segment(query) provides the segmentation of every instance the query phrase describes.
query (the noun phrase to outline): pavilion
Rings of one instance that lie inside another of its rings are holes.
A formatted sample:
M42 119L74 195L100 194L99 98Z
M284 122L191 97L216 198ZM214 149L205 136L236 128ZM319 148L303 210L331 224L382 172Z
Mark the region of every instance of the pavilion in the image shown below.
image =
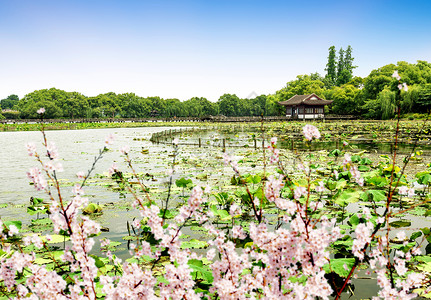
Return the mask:
M331 104L334 100L324 100L313 93L308 95L296 95L287 100L279 102L279 104L286 107L286 117L289 117L293 119L320 119L324 118L324 106Z

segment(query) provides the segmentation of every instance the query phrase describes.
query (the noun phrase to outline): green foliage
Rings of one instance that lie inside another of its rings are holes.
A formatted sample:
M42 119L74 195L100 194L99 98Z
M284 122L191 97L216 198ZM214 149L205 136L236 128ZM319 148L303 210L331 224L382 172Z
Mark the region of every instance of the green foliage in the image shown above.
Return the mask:
M102 207L99 205L95 203L89 203L83 210L83 214L98 214L102 213Z
M189 241L182 242L180 248L183 249L203 249L208 247L209 245L207 242L198 240L196 239L192 239Z
M378 98L378 100L380 103L382 115L381 118L385 120L388 119L392 118L395 116L396 106L397 108L396 98L395 100L396 95L395 92L393 92L387 89L384 89L383 91L379 93Z
M357 95L360 91L351 84L347 84L342 87L335 87L325 96L329 99L333 100L332 107L332 113L337 114L343 115L345 114L349 115L357 113L359 109L358 103L356 100Z
M2 109L9 109L1 113L8 119L26 118L39 118L36 112L41 106L45 108L44 118L136 118L157 117L161 118L214 116L219 114L231 117L244 116L276 116L284 114L284 108L277 103L286 100L295 95L302 95L314 93L327 99L335 100L329 108L331 113L355 115L373 119L387 119L394 116L394 107L399 99L403 113L416 112L425 112L431 108L431 64L425 61L417 61L416 65L401 61L396 64L389 64L374 70L365 78L353 77L353 70L357 67L353 65L352 47L349 45L345 51L341 47L338 54L334 46L329 47L328 61L325 69L326 73L324 78L317 73L313 73L309 75L298 75L295 80L287 82L285 86L271 95L260 95L250 99L242 99L233 94L224 94L214 103L202 97L194 97L183 102L177 99L163 99L159 97L140 97L133 93L116 94L112 92L98 95L94 97L87 97L77 92L68 92L54 88L37 90L26 95L21 100L15 95L11 95L0 102ZM395 69L398 71L402 79L408 86L409 90L401 93L400 98L395 102L392 93L397 92L398 81L391 77Z
M335 46L331 46L328 50L329 50L328 61L326 67L327 75L326 73L325 79L327 80L329 87L335 85L337 79L336 60L336 51Z
M327 274L331 273L333 272L342 277L345 278L347 277L349 273L355 262L355 258L336 258L334 259L330 259L329 263L323 266L323 268Z
M177 187L186 188L190 188L192 185L192 181L193 180L189 179L182 178L177 180L176 181L175 183Z
M19 103L19 98L17 95L13 94L4 99L0 100L0 105L1 109L13 109L14 106Z
M331 46L328 50L329 50L328 61L326 67L327 75L326 73L325 79L326 87L330 88L334 86L341 86L351 81L353 77L353 69L357 67L353 65L352 48L350 44L345 52L341 47L339 50L338 56L337 58L335 46Z

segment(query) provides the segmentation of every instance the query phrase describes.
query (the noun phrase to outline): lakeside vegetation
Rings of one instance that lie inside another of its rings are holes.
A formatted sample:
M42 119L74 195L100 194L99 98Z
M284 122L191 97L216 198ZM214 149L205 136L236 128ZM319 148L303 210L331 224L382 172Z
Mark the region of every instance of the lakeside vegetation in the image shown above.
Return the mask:
M322 134L322 141L346 140L376 142L393 143L393 133L396 129L397 125L397 121L393 120L378 121L372 120L356 120L355 122L347 121L338 121L322 122L318 121L308 122L318 128ZM74 130L108 128L158 127L184 127L207 128L216 128L219 130L232 133L245 130L257 132L260 132L261 122L237 123L224 123L185 122L107 122L91 123L87 122L79 123L48 123L44 124L45 130ZM431 140L431 123L421 120L411 120L405 119L399 121L399 130L398 139L404 143L412 143L417 140L419 144L429 144ZM304 122L300 121L290 121L286 122L271 122L265 123L265 127L269 135L279 137L281 142L284 140L288 140L300 135ZM0 124L0 131L35 131L40 130L40 124L36 123L8 124ZM419 133L418 127L422 129Z
M344 51L342 61L337 63L334 57L334 50L331 46L327 69L327 73L324 77L317 73L306 75L298 75L296 79L288 82L279 90L272 94L256 96L250 99L243 99L234 94L224 94L214 103L203 97L194 97L185 101L177 99L164 99L160 97L141 97L133 93L116 94L112 92L98 95L94 97L88 97L78 92L68 92L54 88L37 90L26 95L21 99L16 95L11 95L0 102L2 110L0 118L13 118L30 119L38 117L36 112L39 107L46 107L45 118L131 118L156 116L161 117L199 117L211 115L240 116L276 116L284 114L284 108L277 103L286 100L295 95L308 94L314 93L321 97L334 101L331 106L326 108L326 112L341 115L355 115L361 118L374 119L390 119L394 117L397 104L395 100L398 89L398 80L391 75L397 70L403 81L408 87L407 91L401 91L401 110L403 114L409 114L411 119L416 118L421 113L426 113L431 107L431 63L424 61L419 61L415 64L400 61L396 64L389 64L374 70L366 78L354 77L352 72L353 68L352 61L344 69L339 65L346 62Z

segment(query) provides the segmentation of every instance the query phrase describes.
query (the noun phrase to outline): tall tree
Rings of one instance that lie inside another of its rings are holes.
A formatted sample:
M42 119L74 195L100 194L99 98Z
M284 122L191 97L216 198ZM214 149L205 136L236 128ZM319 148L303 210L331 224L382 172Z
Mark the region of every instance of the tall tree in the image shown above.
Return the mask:
M353 69L357 66L353 66L353 64L352 49L350 44L345 52L340 49L340 53L339 64L338 72L337 85L340 86L347 83L351 81L353 77Z
M336 82L337 77L336 62L336 51L335 46L331 46L328 50L329 50L328 61L326 67L327 74L326 74L325 78L328 83L329 86L333 86Z
M344 69L345 69L344 56L344 52L343 48L340 48L338 57L337 70L337 80L341 75Z
M345 52L344 61L344 67L350 74L352 79L353 77L353 69L357 67L355 66L353 66L353 61L354 59L352 55L352 48L349 44Z

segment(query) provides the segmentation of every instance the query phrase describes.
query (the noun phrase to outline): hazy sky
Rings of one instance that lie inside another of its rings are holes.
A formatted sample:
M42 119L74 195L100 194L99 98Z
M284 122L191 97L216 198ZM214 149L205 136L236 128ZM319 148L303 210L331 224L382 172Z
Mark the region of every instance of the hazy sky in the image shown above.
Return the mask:
M272 94L298 75L318 72L324 76L329 46L344 47L352 45L356 76L367 76L370 71L386 64L402 61L414 63L418 60L431 61L431 1L366 0L358 1L219 1L140 1L78 0L70 1L0 0L0 99L16 93L20 98L34 90L54 87L68 91L77 91L89 96L112 91L116 93L133 92L140 96L156 96L186 100L195 96L215 101L224 93L233 93L243 98L254 92L258 94Z

